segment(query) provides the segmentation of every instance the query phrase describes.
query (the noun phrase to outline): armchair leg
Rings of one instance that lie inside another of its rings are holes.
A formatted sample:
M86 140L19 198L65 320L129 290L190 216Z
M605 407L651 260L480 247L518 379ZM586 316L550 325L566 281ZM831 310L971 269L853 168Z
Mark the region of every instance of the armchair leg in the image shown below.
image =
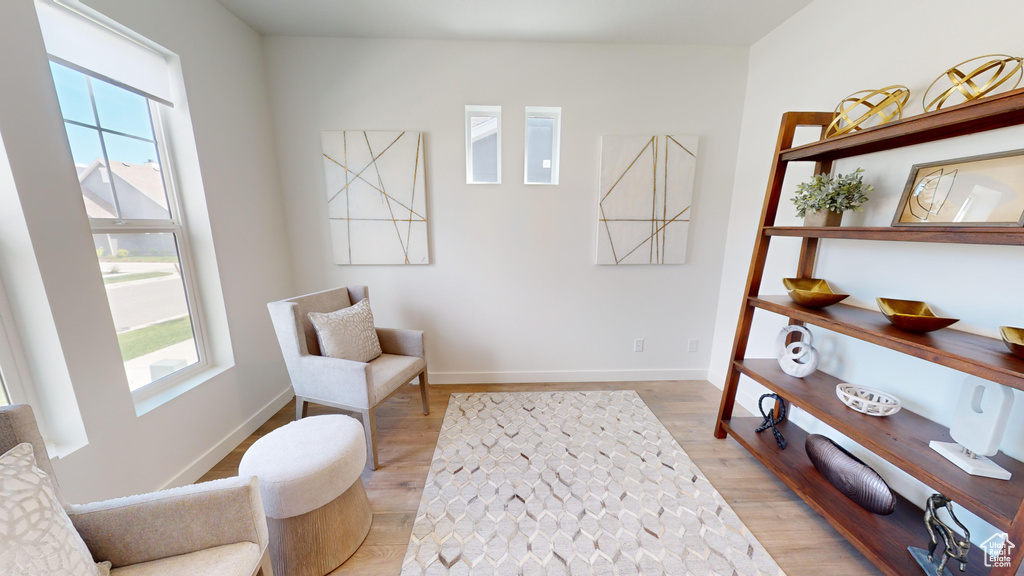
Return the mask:
M306 416L308 411L308 404L306 400L298 396L295 397L296 407L296 420L300 420Z
M367 456L372 470L378 469L378 457L376 443L376 431L375 408L368 408L370 409L361 411L366 439L367 449Z
M419 381L422 404L423 412L424 415L429 415L429 398L427 374L426 367L419 375Z
M269 549L263 551L263 554L261 558L259 566L256 573L260 576L274 576L273 570L269 553Z

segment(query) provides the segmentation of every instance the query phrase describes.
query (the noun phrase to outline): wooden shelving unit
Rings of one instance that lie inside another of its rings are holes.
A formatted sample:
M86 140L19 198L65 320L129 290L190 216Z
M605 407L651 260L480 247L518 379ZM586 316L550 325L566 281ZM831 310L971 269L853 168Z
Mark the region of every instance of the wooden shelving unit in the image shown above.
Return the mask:
M775 360L744 358L754 313L758 309L788 317L791 324L810 324L1024 391L1024 361L1007 353L1001 341L948 328L928 334L914 334L895 328L878 312L840 304L823 309L808 309L783 297L759 295L770 241L774 237L802 237L802 247L795 277L812 277L821 240L946 243L1024 246L1024 229L965 227L787 227L774 225L789 161L815 162L815 173L830 172L832 160L960 136L1024 123L1024 91L1020 90L799 147L791 146L797 126L827 127L835 115L825 112L791 112L784 114L748 276L746 291L734 341L732 360L724 390L715 433L719 439L731 435L888 575L905 576L921 572L906 546L922 546L928 539L922 520L924 512L901 498L895 514L887 516L872 515L844 497L814 469L802 448L807 434L792 423L782 424L791 448L780 451L770 434L754 434L760 418L732 418L739 378L746 375L924 483L941 492L1004 532L1019 546L1024 542L1024 463L1000 454L992 459L1013 473L1009 482L968 475L927 447L930 440L949 440L948 429L906 409L888 418L874 418L848 409L835 397L836 378L819 371L801 380L784 374ZM974 548L967 574L1015 575L1024 553L1013 552L1011 566L986 568L980 551Z
M764 233L769 236L778 236L812 238L831 238L884 241L942 243L1001 245L1024 245L1024 235L1017 229L957 227L927 227L900 229L888 227L777 227L765 227Z
M752 431L762 422L760 418L743 417L724 421L723 426L738 442L781 479L792 490L798 494L818 513L830 521L836 529L884 572L891 575L912 576L920 572L920 568L907 550L907 543L927 543L928 536L922 521L922 511L903 499L898 500L896 512L888 516L875 515L848 501L818 473L801 450L779 450L771 434L757 434ZM993 575L997 572L985 568L981 551L973 546L969 557L968 576ZM794 447L802 446L808 434L796 426L784 422L779 428Z

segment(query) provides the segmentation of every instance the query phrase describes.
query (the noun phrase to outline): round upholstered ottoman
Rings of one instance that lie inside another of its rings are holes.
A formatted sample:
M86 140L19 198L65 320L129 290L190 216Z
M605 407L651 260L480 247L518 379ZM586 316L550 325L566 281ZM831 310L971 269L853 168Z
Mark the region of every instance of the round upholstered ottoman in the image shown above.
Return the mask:
M288 424L260 438L244 454L239 467L239 476L257 476L267 517L270 541L269 548L275 576L323 576L338 567L352 555L366 537L372 521L372 513L360 476L366 461L366 443L362 425L355 419L340 415L325 415L305 418Z

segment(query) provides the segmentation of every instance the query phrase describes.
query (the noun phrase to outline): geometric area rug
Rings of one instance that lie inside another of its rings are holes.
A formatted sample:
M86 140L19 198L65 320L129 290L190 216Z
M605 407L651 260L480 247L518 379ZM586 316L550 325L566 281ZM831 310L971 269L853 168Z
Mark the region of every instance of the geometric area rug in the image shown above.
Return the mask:
M452 393L438 440L401 572L402 576L468 575L479 576L645 575L700 576L785 576L777 565L635 391L592 391L580 392Z

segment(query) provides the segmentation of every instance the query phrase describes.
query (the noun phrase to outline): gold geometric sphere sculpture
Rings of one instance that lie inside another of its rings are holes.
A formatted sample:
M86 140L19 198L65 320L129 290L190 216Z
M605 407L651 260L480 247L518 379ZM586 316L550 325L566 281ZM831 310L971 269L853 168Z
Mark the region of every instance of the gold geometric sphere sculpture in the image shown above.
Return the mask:
M923 100L925 111L939 110L946 105L954 105L984 97L999 87L1005 85L1009 91L1018 86L1024 73L1022 69L1022 58L1000 54L993 54L973 58L956 65L937 78L926 91ZM931 100L928 95L934 89L940 90ZM948 81L949 86L945 88L945 83L940 81ZM963 98L952 98L955 94Z
M910 91L907 87L900 85L895 85L876 90L865 90L854 93L842 100L835 109L835 118L826 129L825 138L832 137L887 123L894 120L898 120L902 117L903 109L910 97Z

